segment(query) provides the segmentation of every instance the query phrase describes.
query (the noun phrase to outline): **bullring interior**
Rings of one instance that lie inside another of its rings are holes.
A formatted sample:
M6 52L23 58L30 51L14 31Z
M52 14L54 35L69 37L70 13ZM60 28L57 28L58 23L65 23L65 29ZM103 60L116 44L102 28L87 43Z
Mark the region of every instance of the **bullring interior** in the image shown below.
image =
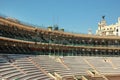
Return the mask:
M66 32L62 29L58 30L57 26L54 30L53 27L44 28L40 28L30 25L25 24L19 21L20 20L15 20L1 16L0 19L0 80L119 80L120 78L120 63L119 65L120 59L119 57L120 53L120 38L116 36L100 36L84 34L78 34Z

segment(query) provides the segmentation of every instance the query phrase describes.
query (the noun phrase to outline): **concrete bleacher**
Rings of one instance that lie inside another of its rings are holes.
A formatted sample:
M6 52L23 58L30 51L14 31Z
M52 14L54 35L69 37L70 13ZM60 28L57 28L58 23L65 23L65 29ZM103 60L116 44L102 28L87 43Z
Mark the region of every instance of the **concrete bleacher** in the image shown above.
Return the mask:
M110 59L113 64L114 64L116 68L120 68L120 63L119 65L120 60L119 57L112 57L108 58Z
M0 80L4 79L9 80L16 80L14 79L23 80L52 80L56 79L63 80L61 79L68 80L74 80L75 76L81 77L79 76L85 76L85 77L90 79L91 80L93 79L97 80L101 80L105 78L101 76L95 77L89 77L88 73L86 72L89 70L95 69L99 74L107 76L120 75L120 63L119 65L120 60L119 57L97 57L79 56L68 56L60 57L44 55L29 55L11 54L3 55L1 53L0 58Z
M28 59L28 54L27 56L25 55L11 55L10 54L9 59L14 59L14 61L12 62L7 61L8 59L7 60L4 58L0 58L1 62L0 63L0 75L2 78L3 79L12 80L16 79L21 80L34 80L32 79L38 80L42 80L40 79L45 80L52 80L54 79L50 77L45 74L40 70L34 66L35 65L31 63Z
M11 63L8 62L5 58L1 58L0 61L1 59L0 66L0 75L2 79L12 80L17 78L15 77L21 76L24 74L18 70L13 66L12 67ZM14 79L9 79L12 78Z
M99 71L101 74L104 74L104 75L119 75L120 74L120 69L115 66L116 65L119 64L119 61L118 62L116 62L117 64L115 64L115 62L114 62L114 57L110 58L110 57L86 57L86 59L92 65L96 68L97 71ZM111 63L111 59L112 59L112 63ZM117 58L119 60L119 58ZM116 59L115 61L117 61ZM114 64L115 64L115 65Z
M71 72L75 75L86 75L86 71L90 68L90 66L86 64L82 57L78 56L69 56L67 57L63 57L64 62L68 67L69 69L70 67Z
M42 56L32 57L32 60L38 64L38 65L48 73L50 73L54 75L57 74L62 78L65 77L69 77L73 76L71 72L69 71L71 70L67 70L61 63L56 61L56 60L51 58L48 56L44 56L46 55Z

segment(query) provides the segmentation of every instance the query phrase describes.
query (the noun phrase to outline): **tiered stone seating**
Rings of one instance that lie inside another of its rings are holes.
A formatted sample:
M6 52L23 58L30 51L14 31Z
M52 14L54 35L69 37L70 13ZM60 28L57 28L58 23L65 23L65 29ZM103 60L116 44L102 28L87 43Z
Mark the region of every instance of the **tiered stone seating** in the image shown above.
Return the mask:
M0 56L0 75L2 79L13 80L17 79L20 80L34 80L32 79L37 80L53 80L53 79L45 74L40 70L33 65L35 64L31 64L33 63L29 61L28 57L30 57L30 55L24 55L16 54L18 55L12 54L7 54L9 55ZM11 62L8 62L9 59L14 61Z
M60 62L56 62L55 59L53 59L48 56L38 56L36 57L32 57L32 60L38 64L39 64L40 68L41 66L43 70L44 69L47 73L51 73L52 74L56 73L62 77L64 77L73 76L71 72L69 71L71 70L67 70Z
M109 75L114 74L112 75L116 74L120 74L120 69L115 68L111 65L110 58L108 57L103 58L105 57L88 57L86 58L89 63L93 65L96 69L97 70L102 74L107 75ZM114 59L114 58L112 60L114 65L114 62L115 64ZM117 62L115 63L119 64L119 62ZM118 57L117 59L119 60ZM115 60L115 62L116 61L118 60Z
M18 79L23 80L29 80L32 79L30 80L34 79L32 78L37 79L35 78L40 79L46 79L50 80L52 78L50 78L42 72L37 68L34 66L35 65L31 63L27 58L26 56L26 58L22 58L15 61L14 64L14 65L18 65L16 66L18 67L25 72L24 76L18 78Z
M7 62L8 61L4 58L0 58L0 75L2 79L13 80L13 79L17 79L17 77L19 77L25 74L23 74L23 73L18 70L13 66L12 67L11 63ZM12 79L9 78L14 78Z
M115 66L116 68L120 68L120 62L119 64L120 60L119 57L111 57L109 58Z
M89 66L85 63L85 62L82 57L78 56L67 56L69 57L65 56L67 57L63 57L64 63L69 67L67 68L71 68L70 69L74 75L86 75L86 71L91 67Z
M48 73L50 73L54 76L58 75L63 79L68 79L68 80L72 77L78 76L82 76L82 75L86 76L86 78L90 78L90 80L94 79L101 80L104 78L99 76L97 77L91 77L87 76L86 71L89 70L94 67L99 73L106 76L115 75L120 75L120 63L119 65L120 60L119 57L94 57L76 56L71 56L57 57L53 57L45 55L36 55L38 56L32 55L8 54L0 54L0 79L15 80L15 79L22 80L52 80L54 79L49 76L48 77ZM61 58L63 63L62 63L59 61ZM89 66L92 65L93 67ZM85 61L86 59L87 61L87 62Z
M115 73L120 74L120 62L119 64L120 60L119 57L111 57L109 58L112 64L115 71Z
M106 80L104 78L100 77L96 77L84 76L89 80Z

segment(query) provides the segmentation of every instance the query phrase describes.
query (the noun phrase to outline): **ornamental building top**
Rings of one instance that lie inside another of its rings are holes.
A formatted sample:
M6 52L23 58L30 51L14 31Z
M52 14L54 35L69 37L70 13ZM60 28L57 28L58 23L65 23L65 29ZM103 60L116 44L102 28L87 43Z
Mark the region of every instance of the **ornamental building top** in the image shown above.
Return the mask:
M96 35L105 36L120 36L120 17L118 18L118 22L114 24L108 25L107 24L105 18L105 16L102 16L102 20L98 23L98 29L96 31Z

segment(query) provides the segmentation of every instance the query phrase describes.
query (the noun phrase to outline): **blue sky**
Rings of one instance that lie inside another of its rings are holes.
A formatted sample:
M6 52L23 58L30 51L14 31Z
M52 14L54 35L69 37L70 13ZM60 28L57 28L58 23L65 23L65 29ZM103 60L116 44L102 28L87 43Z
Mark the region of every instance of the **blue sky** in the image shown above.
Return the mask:
M1 14L15 18L16 18L22 21L33 24L47 27L48 26L55 24L58 24L59 26L59 28L64 28L66 32L67 31L81 33L87 33L89 28L91 28L93 33L95 33L96 30L98 26L97 27L97 23L101 20L101 16L105 15L106 16L105 19L107 20L107 24L117 23L117 18L120 17L120 0L0 0L0 14Z

